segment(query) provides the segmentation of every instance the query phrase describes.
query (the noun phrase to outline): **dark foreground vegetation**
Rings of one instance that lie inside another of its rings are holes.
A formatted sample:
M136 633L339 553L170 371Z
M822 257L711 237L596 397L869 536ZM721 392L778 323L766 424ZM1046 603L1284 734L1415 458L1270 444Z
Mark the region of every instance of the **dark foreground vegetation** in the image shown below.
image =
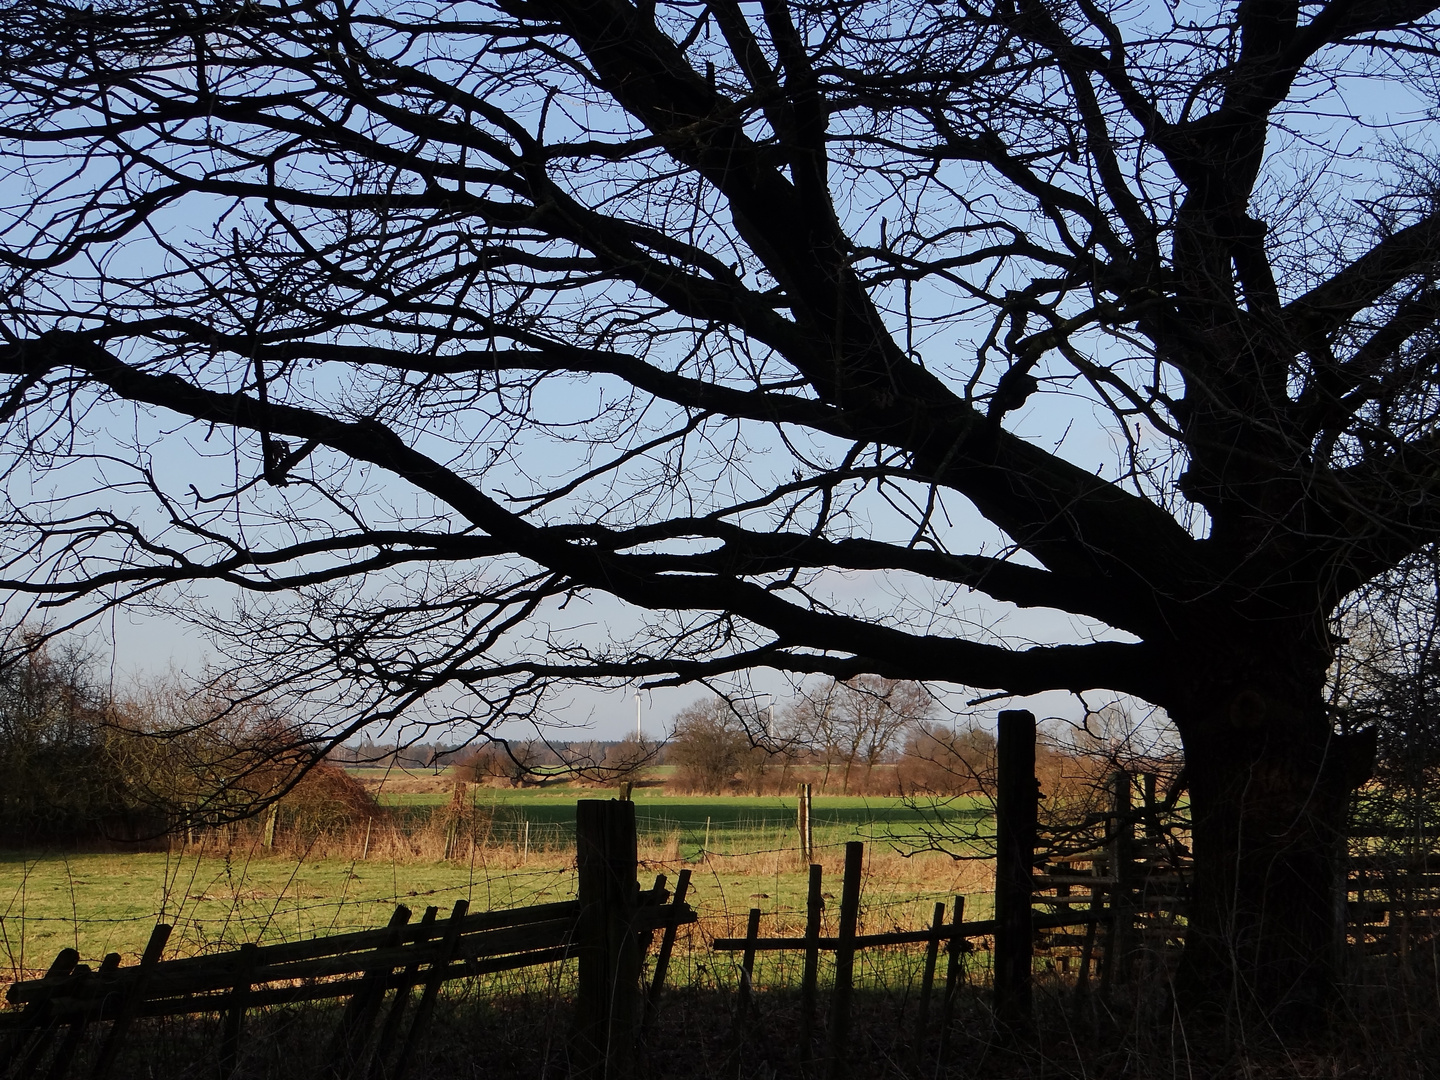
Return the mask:
M1038 982L1034 1025L1018 1030L997 1026L980 977L958 994L941 1062L941 1029L937 1020L920 1048L914 1039L914 982L857 991L846 1075L861 1080L973 1080L1194 1077L1209 1080L1288 1078L1373 1078L1377 1080L1429 1080L1440 1043L1440 1008L1433 956L1404 966L1366 967L1350 974L1324 1031L1285 1040L1269 1030L1181 1023L1171 1007L1168 982L1158 977L1110 994L1077 997L1074 986L1055 977ZM642 1050L636 1076L660 1080L765 1080L825 1074L823 1011L808 1073L797 1037L800 1001L793 990L762 988L749 1015L737 1015L733 973L713 971L703 956L692 959L686 982L668 995ZM560 1080L568 1075L569 997L555 988L466 984L440 1001L430 1041L409 1075L430 1080ZM278 1080L323 1074L326 1039L339 1018L340 1009L296 1008L255 1014L234 1080ZM213 1080L220 1021L214 1017L144 1022L116 1064L112 1080ZM75 1075L84 1075L94 1043L77 1058Z

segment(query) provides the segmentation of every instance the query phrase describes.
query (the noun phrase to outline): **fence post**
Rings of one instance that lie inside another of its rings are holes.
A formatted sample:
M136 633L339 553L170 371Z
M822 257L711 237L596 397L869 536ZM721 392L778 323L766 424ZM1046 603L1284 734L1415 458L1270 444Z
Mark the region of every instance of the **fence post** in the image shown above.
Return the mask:
M937 902L934 906L931 929L931 936L927 943L918 1007L914 1045L914 1061L917 1066L922 1064L939 949L939 944L944 931L945 903Z
M18 1054L22 1044L36 1027L42 1024L50 1011L50 993L45 993L26 1004L13 1028L15 1035L9 1044L0 1042L0 1048L8 1054ZM66 947L59 952L43 977L42 984L59 980L71 975L79 963L80 955L74 948Z
M640 995L640 950L633 924L638 895L635 803L620 801L583 800L577 801L577 890L580 913L577 928L579 966L573 1056L575 1076L598 1080L625 1077L632 1071L634 1046L643 1007Z
M1355 878L1362 890L1356 898L1363 901L1363 869L1351 859L1348 829L1338 829L1335 841L1335 857L1338 870L1336 888L1333 896L1335 923L1333 946L1333 956L1334 970L1344 972L1349 956L1349 940L1350 914L1349 897L1352 887L1352 865L1357 871ZM1357 944L1363 943L1363 935L1357 935Z
M759 925L762 912L760 908L750 908L747 921L746 946L742 954L742 959L736 1017L737 1023L737 1031L743 1032L748 1023L753 991L753 972L755 961L756 944L759 936Z
M53 1017L53 992L38 996L26 1005L20 1016L12 1037L8 1043L0 1041L0 1075L25 1077L38 1065L55 1034L56 1021ZM62 979L80 971L85 965L79 965L79 954L75 949L66 947L59 952L44 976L42 982Z
M822 865L810 864L809 871L805 939L806 943L801 992L801 1024L800 1037L802 1062L808 1066L812 1058L818 977L819 941L824 903L822 895Z
M1145 834L1148 840L1157 841L1163 837L1163 830L1160 818L1160 797L1158 789L1158 776L1152 772L1142 773L1142 795L1144 806Z
M1006 710L999 713L996 818L997 858L995 904L994 999L996 1014L1002 1023L1013 1024L1028 1022L1032 1000L1031 975L1033 940L1033 867L1038 805L1035 775L1035 717L1027 710Z
M1089 992L1090 975L1094 961L1097 928L1100 920L1103 916L1105 891L1103 886L1097 882L1090 886L1090 901L1088 909L1089 920L1086 927L1076 984L1076 996L1082 997ZM1092 862L1091 873L1092 878L1100 878L1101 866L1096 862Z
M142 956L127 997L122 1001L117 1015L103 1043L91 1072L92 1080L104 1080L113 1066L131 1026L141 1007L145 985L154 966L159 963L172 929L168 924L157 924L154 928Z
M396 1080L403 1079L428 1030L438 996L461 936L463 920L468 911L468 900L463 898L456 901L442 938L423 982L424 988L405 1041L402 1045L393 1070L389 1075Z
M835 984L832 999L832 1018L830 1022L827 1074L830 1080L837 1080L846 1073L846 1052L849 1032L851 1000L853 995L853 977L864 848L863 842L851 841L846 844L845 862L837 942Z
M398 1038L414 980L420 969L420 963L410 963L405 969L396 989L376 1046L368 1075L373 1080L394 1075L386 1066ZM415 943L418 952L422 950L437 920L438 910L437 906L428 906L423 914Z
M692 871L687 868L680 871L671 903L671 915L666 922L655 966L653 978L644 1007L642 1030L653 1020L665 982L678 927L678 920L687 896Z
M351 996L333 1035L322 1071L322 1077L333 1080L358 1074L358 1065L385 995L385 984L393 969L387 966L377 966L366 970L361 984ZM384 943L377 948L382 951L393 949L401 943L404 930L411 917L411 910L403 904L396 907L389 921ZM240 966L246 992L253 965L247 966L243 958L246 949L254 949L255 945L243 945ZM234 1029L235 1042L238 1048L239 1022L237 1018ZM241 997L241 979L237 978L235 996ZM228 1077L233 1070L222 1067L222 1075ZM229 1040L231 1030L227 1021L226 1036ZM239 1004L243 1012L243 997Z
M802 862L808 864L813 861L813 834L811 814L812 804L812 785L808 783L799 784L799 794L797 810L797 825Z
M84 1037L88 1022L86 1014L82 1012L72 1022L63 1041L56 1050L49 1067L46 1078L61 1078L65 1076L70 1064ZM120 954L111 952L105 956L99 969L98 978L110 978L120 966ZM25 1067L22 1062L19 1075L25 1075Z
M947 943L947 964L945 992L942 1007L941 1035L937 1059L936 1076L944 1075L949 1053L951 1022L962 972L962 957L968 946L968 941L963 936L965 897L958 895L954 898L950 937Z
M1136 870L1135 859L1135 826L1132 814L1132 778L1130 773L1122 770L1111 775L1112 810L1109 841L1110 875L1112 880L1110 910L1110 932L1106 945L1101 984L1102 993L1107 992L1113 983L1128 981L1134 948L1133 937L1135 913Z
M251 984L255 971L258 946L253 943L244 943L235 956L236 974L224 1017L220 1050L220 1077L227 1080L234 1074L238 1065L242 1030Z

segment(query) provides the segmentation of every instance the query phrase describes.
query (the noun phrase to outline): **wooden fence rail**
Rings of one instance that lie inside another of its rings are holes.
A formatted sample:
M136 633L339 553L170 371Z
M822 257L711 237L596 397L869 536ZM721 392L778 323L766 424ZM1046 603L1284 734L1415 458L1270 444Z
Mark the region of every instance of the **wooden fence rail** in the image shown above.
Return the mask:
M857 930L864 845L860 841L847 844L837 936L820 935L822 867L811 865L805 936L759 937L761 909L750 909L745 937L716 937L710 945L714 951L742 953L738 1014L741 1025L747 1022L752 994L753 965L757 953L802 950L806 955L801 988L801 1049L807 1063L813 1052L814 1011L818 990L818 956L825 951L836 955L836 966L829 1025L824 1056L824 1075L840 1077L845 1069L855 953L869 948L924 944L926 949L911 1055L917 1062L924 1057L940 946L946 947L947 961L938 1068L943 1068L948 1042L946 1035L961 971L961 957L971 949L969 939L996 936L998 920L964 921L964 897L955 896L952 919L946 923L944 903L936 903L929 929L862 934ZM1096 915L1072 914L1032 916L1035 929L1082 926L1095 921Z
M41 1075L57 1080L66 1074L88 1028L103 1023L111 1024L89 1072L97 1080L109 1074L134 1019L208 1013L223 1016L219 1055L222 1078L236 1071L246 1012L259 1007L344 998L348 1000L325 1057L321 1075L329 1080L382 1074L396 1080L406 1073L429 1027L440 988L449 980L558 962L592 949L613 950L617 929L612 918L585 919L584 890L580 898L510 910L470 913L463 898L443 920L433 906L413 925L409 908L399 905L385 928L262 946L250 944L228 953L162 960L170 926L158 925L139 964L124 967L113 953L93 972L73 949L62 950L43 978L12 983L6 999L21 1009L0 1014L0 1078L22 1080ZM638 959L657 931L664 931L655 977L649 989L650 1007L660 993L677 926L696 921L695 912L683 901L690 873L684 871L672 902L662 874L643 892L635 881L633 858L619 933ZM605 1010L638 1017L646 1006L638 978L601 982ZM421 994L412 1012L409 999L417 988ZM633 807L628 818L633 850ZM605 1047L604 1066L615 1056Z

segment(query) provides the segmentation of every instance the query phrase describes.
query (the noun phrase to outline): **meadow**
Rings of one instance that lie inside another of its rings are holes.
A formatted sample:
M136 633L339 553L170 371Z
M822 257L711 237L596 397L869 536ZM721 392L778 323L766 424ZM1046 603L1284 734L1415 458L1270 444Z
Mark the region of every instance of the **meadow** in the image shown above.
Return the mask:
M395 814L367 836L279 836L273 850L262 847L259 829L241 830L163 852L112 853L47 851L0 852L0 981L44 967L62 947L72 946L92 962L113 950L132 962L156 921L175 926L169 954L216 951L247 942L268 942L382 925L395 904L446 909L463 896L475 909L517 906L574 896L573 835L575 799L609 795L592 789L470 789L471 834L440 859L437 828L427 821L451 801L450 784L436 783L434 790L380 792L380 802ZM711 936L743 932L744 915L753 906L764 911L765 933L789 933L803 926L807 871L799 858L794 797L674 797L642 789L635 794L643 883L662 872L673 882L682 867L692 870L691 901L703 917L695 946ZM865 923L885 929L924 926L934 902L965 893L970 918L988 916L991 866L984 860L957 860L936 852L910 853L910 844L939 818L958 829L987 829L989 808L966 800L933 810L890 798L815 797L813 808L815 857L826 869L825 893L838 895L845 842L866 840Z
M735 855L797 846L797 798L776 796L692 796L667 794L643 787L633 792L639 837L644 840L672 842L680 855L694 858L703 853ZM973 830L987 836L992 812L986 799L962 797L930 802L883 796L815 796L812 805L812 831L817 848L857 839L876 841L906 848L922 847L925 837L936 830L957 838ZM571 843L577 798L607 798L611 792L565 786L560 788L524 789L471 788L469 804L489 814L497 836L514 840L529 824L532 844ZM377 802L403 814L449 804L450 790L391 791L380 789Z

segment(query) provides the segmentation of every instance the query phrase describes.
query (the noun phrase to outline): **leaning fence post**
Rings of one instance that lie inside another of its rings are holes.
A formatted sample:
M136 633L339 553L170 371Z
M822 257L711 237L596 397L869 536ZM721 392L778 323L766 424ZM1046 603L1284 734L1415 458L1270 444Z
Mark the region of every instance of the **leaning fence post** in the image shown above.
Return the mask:
M108 1033L92 1071L92 1080L103 1080L112 1067L127 1033L143 1002L143 994L151 969L159 962L172 928L169 924L157 924L154 928L143 954L127 995L120 1005L120 1010Z
M41 1039L52 1012L50 995L45 993L30 1001L20 1014L12 1036L8 1041L0 1040L0 1062L8 1073L11 1060L22 1060L22 1052L35 1040ZM42 985L63 979L74 972L79 961L79 954L75 949L67 947L60 951L43 977Z
M368 1076L373 1080L392 1075L385 1067L398 1037L414 981L420 970L420 963L412 962L406 966L396 988L371 1061ZM417 953L422 951L437 920L438 910L437 906L428 906L422 916L418 932L415 936L415 948Z
M836 953L836 969L829 1042L827 1075L834 1080L846 1072L845 1056L848 1040L858 917L864 846L862 842L852 841L846 844L845 864Z
M805 952L801 993L801 1026L800 1037L802 1061L809 1064L813 1053L814 1026L817 992L820 930L824 903L822 895L822 865L812 864L809 868L809 875L807 899L807 918L805 934Z
M642 1008L639 991L640 951L633 925L638 892L635 803L622 801L581 800L577 804L577 887L579 910L577 937L579 963L573 1052L576 1076L596 1079L629 1076Z
M402 1080L428 1029L441 986L445 980L448 968L458 947L463 927L463 920L468 911L468 900L463 898L456 901L443 937L434 953L432 963L424 980L424 988L405 1042L402 1046L391 1076L396 1080Z
M56 1035L59 1020L55 1015L53 992L38 997L29 1004L20 1016L21 1027L16 1033L14 1042L0 1058L0 1073L9 1077L25 1078L35 1071ZM44 977L44 982L79 976L82 980L90 973L87 965L77 963L79 954L73 949L67 947L59 953Z
M1027 710L1005 710L999 714L996 832L997 853L995 907L994 1000L996 1013L1003 1024L1027 1022L1031 1011L1031 974L1033 939L1033 868L1038 806L1035 775L1035 717Z
M927 943L917 1014L914 1055L917 1065L922 1059L928 1024L929 1014L940 941L943 934L945 905L942 901L934 905L930 937Z
M656 961L653 978L645 1003L642 1031L653 1021L666 978L678 928L679 919L684 907L691 877L691 870L687 868L681 870L678 876L675 889Z
M86 1011L81 1011L71 1024L64 1039L57 1049L48 1069L47 1078L58 1080L65 1075L73 1058L83 1039L89 1020ZM121 959L120 954L112 952L104 957L98 973L90 977L104 979L113 977L115 971L119 968ZM23 1065L20 1074L25 1075Z
M380 965L367 969L360 984L350 998L331 1040L321 1076L335 1078L356 1073L377 1015L383 1003L387 981L393 967ZM376 952L386 952L401 944L403 932L411 917L410 909L402 904L396 907L387 925L385 937Z
M937 1059L936 1076L944 1073L949 1051L951 1021L961 973L962 956L969 944L963 934L965 897L958 895L954 899L950 936L947 945L947 964L945 992L942 1007L941 1036Z
M751 908L748 915L745 947L743 951L737 1007L737 1017L742 1024L746 1021L752 997L753 974L761 913L761 908Z

